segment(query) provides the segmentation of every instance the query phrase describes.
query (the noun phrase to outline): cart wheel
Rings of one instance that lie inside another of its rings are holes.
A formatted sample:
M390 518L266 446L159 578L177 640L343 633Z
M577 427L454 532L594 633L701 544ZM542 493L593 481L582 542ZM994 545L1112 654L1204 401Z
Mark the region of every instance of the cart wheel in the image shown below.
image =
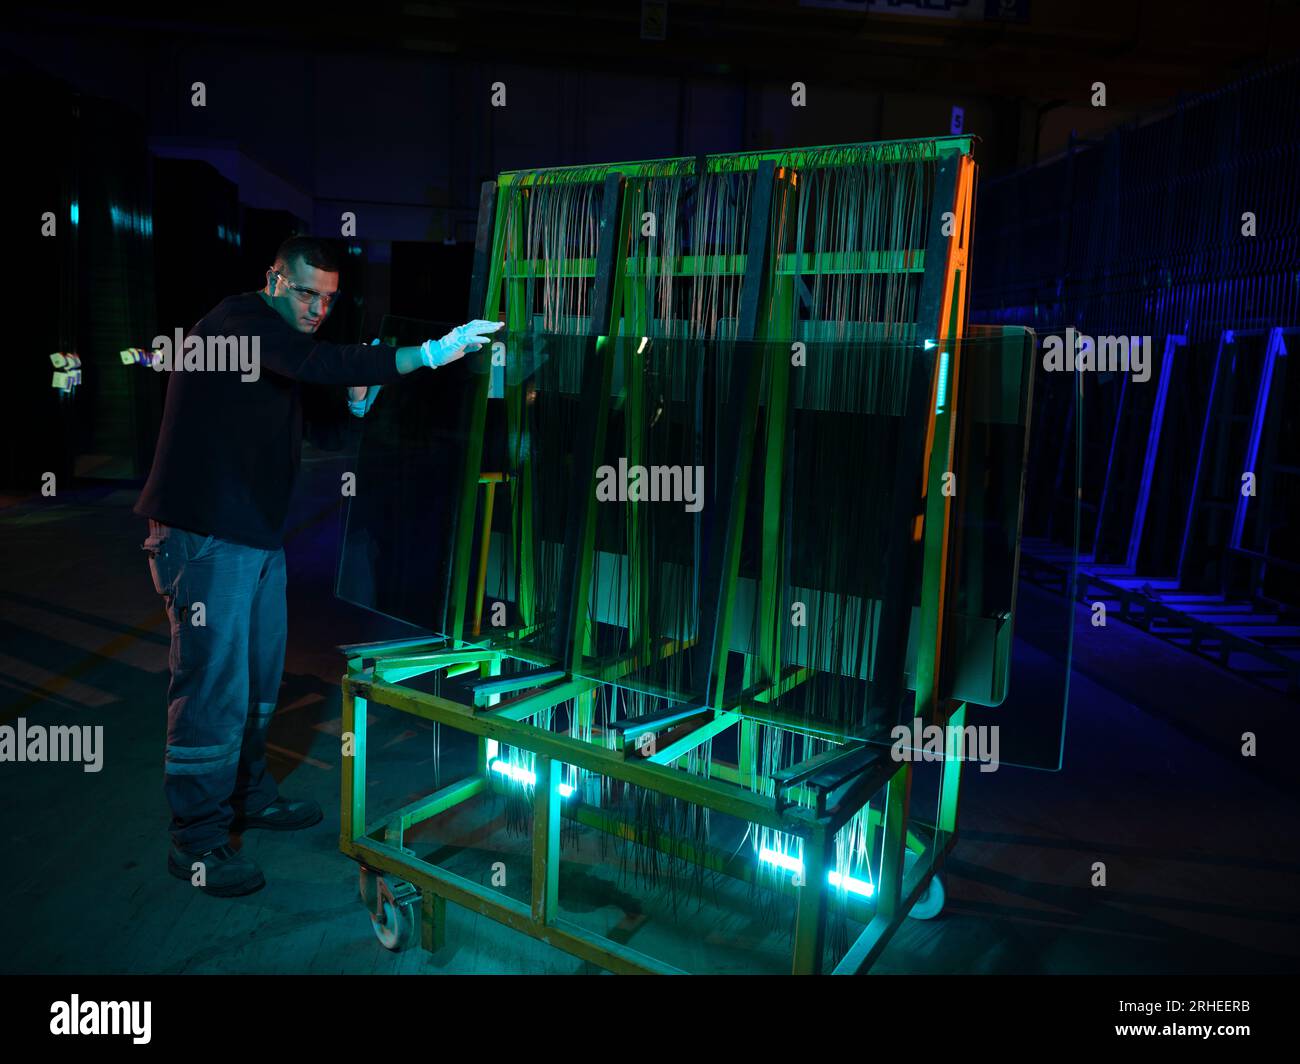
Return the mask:
M396 901L386 898L382 901L382 918L372 913L370 917L373 929L380 943L387 949L394 952L400 952L406 948L415 940L418 915L417 911L419 902L417 898L404 901Z
M907 917L918 920L932 920L941 914L946 898L946 893L941 876L936 872L931 878L925 891L907 913ZM919 858L917 854L909 850L905 859L905 872L910 870Z

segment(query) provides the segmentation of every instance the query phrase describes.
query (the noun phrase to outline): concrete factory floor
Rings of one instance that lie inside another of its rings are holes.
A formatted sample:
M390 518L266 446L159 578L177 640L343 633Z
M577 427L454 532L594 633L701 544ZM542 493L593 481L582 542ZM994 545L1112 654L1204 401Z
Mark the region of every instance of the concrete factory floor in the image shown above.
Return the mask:
M103 771L86 774L79 765L0 764L0 837L7 872L0 882L0 970L7 972L571 973L594 970L567 955L451 905L447 948L432 958L418 949L392 955L378 944L356 899L356 866L338 853L340 643L407 635L409 630L333 599L333 569L341 512L334 492L347 459L317 454L306 464L289 547L291 641L279 711L272 727L273 767L285 793L318 798L326 810L326 823L296 836L251 832L241 844L263 867L269 884L261 893L232 901L210 898L165 874L167 816L161 789L167 650L165 618L140 549L145 523L130 512L136 491L88 487L56 499L11 500L0 513L0 723L103 724ZM1120 649L1087 623L1080 624L1064 768L1054 773L1011 768L965 774L959 842L944 871L949 903L939 920L904 924L875 970L894 973L1275 972L1300 968L1300 862L1294 846L1300 799L1275 776L1237 757L1240 731L1252 729L1279 764L1292 740L1282 723L1295 706L1140 633L1127 632ZM754 950L754 968L770 968L789 940L741 916L684 945L656 929L628 884L597 901L588 871L565 863L560 892L589 925L650 953L668 949L662 959L696 971L727 953L727 970L744 970L746 950ZM377 724L371 750L411 751L403 763L413 770L432 763L429 731ZM1107 887L1091 887L1092 865L1106 864Z

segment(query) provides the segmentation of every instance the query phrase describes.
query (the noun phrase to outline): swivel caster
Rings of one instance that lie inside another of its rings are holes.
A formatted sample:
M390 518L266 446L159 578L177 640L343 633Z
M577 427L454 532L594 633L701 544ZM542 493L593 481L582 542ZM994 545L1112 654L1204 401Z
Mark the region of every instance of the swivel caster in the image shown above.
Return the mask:
M946 894L942 879L936 872L931 878L926 889L907 913L907 917L918 920L931 920L940 915L945 904ZM909 850L905 857L905 876L909 873L919 859L919 855Z
M382 904L382 915L370 914L372 928L381 945L393 952L401 952L415 941L418 915L418 897L404 902L396 902L385 899Z
M360 870L359 885L361 899L368 912L373 930L381 945L392 952L400 952L416 941L419 923L420 893L408 883L397 881L392 885L378 872L362 866Z

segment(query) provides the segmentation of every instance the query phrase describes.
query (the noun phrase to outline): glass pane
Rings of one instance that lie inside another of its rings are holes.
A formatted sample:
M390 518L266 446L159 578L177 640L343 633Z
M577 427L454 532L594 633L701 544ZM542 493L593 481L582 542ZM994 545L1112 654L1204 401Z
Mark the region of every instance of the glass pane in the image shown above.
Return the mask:
M340 569L339 595L446 637L456 637L450 605L453 534L465 496L466 458L478 452L460 642L511 647L529 668L549 665L672 704L761 698L772 713L789 714L833 735L881 738L910 715L920 598L920 543L915 538L934 352L923 345L861 340L805 344L796 356L788 343L573 337L530 332L504 335L495 368L489 351L432 374L417 374L385 390L367 418ZM960 348L962 434L954 443L959 484L954 500L955 570L945 695L996 706L1007 696L1016 615L1022 606L1016 579L1022 472L1031 454L1025 532L1056 539L1073 563L1075 481L1077 449L1055 442L1050 427L1032 449L1025 442L1031 379L1040 378L1032 333L1017 329L980 329ZM1024 763L1055 765L1059 753L1071 624L1063 606L1051 626L1032 624L1035 642L1053 644L1053 698L1037 684L1031 701L1060 711L1055 729L1041 723ZM1077 436L1076 397L1050 381L1039 396L1045 425ZM747 488L737 542L731 628L721 630L728 514ZM447 330L440 324L387 318L384 337L402 344ZM775 678L804 667L817 676L770 692ZM476 437L469 408L487 407ZM596 497L589 531L581 501ZM482 529L489 492L493 498L490 533ZM767 424L779 417L784 429L770 438ZM772 590L763 591L763 572L776 575ZM585 611L575 604L585 575ZM496 372L484 403L483 376Z
M430 630L441 628L446 607L453 492L465 463L465 436L460 423L473 376L467 359L432 374L421 372L384 387L365 419L356 465L356 495L349 500L336 592L343 599ZM380 340L400 346L414 345L445 334L451 325L390 318L382 323Z
M369 602L449 640L502 653L431 673L421 662L397 663L386 676L557 733L772 796L778 774L819 755L895 746L894 728L913 721L926 539L917 519L923 511L935 376L959 381L944 694L969 703L965 724L999 729L999 763L1058 768L1068 687L1081 428L1076 375L1044 382L1032 332L988 328L944 352L927 343L855 339L802 344L578 337L530 332L503 336L498 385L490 385L490 354L458 375L419 374L391 389L385 416L365 425L359 490L350 514L339 588L369 588ZM617 825L621 861L672 892L699 893L702 866L683 856L707 854L710 867L737 867L782 906L804 857L800 839L567 765L560 768L565 806ZM836 836L830 882L839 886L830 939L832 954L866 918L880 871L885 791L868 799ZM484 752L490 778L523 824L538 765L530 750L489 741ZM1017 577L1022 528L1062 555L1057 594ZM938 803L940 766L919 764L915 775L914 808ZM456 585L450 553L471 476L464 568ZM816 788L796 784L782 791L793 806L817 801Z
M482 350L433 373L418 372L384 388L364 420L357 460L357 495L350 498L335 591L340 598L439 634L447 628L454 534L467 478L467 461L476 453L475 469L501 471L509 467L509 441L502 403L487 402L483 423L476 428L471 416L486 379L490 397L500 399L507 384L518 384L548 352L529 334L502 339L508 348ZM381 324L380 340L398 346L416 345L447 334L453 324L390 316Z
M1047 770L1060 769L1065 734L1076 607L1075 593L1078 558L1080 465L1084 429L1081 375L1045 371L1035 334L1027 329L975 326L966 347L977 354L978 373L967 376L968 432L962 443L973 452L994 458L989 467L1005 469L1007 478L987 483L985 491L958 493L960 550L969 562L961 564L957 605L958 617L977 619L970 631L983 646L991 634L995 651L956 656L960 667L972 669L963 679L970 688L986 684L984 666L995 663L987 680L989 698L969 697L966 724L996 730L975 734L996 736L998 763ZM1023 496L1010 485L1013 468L1024 468ZM1008 582L1007 566L1019 568ZM989 620L1001 618L989 633Z

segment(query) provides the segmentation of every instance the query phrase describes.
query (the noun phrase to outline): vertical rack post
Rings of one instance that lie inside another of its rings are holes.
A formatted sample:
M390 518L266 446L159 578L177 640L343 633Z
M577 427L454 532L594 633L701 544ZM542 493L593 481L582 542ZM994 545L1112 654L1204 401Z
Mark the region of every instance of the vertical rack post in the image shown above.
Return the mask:
M538 754L534 766L535 782L533 802L531 906L531 919L540 924L551 924L558 914L559 843L561 798L559 791L561 764L552 758Z
M340 839L345 849L365 834L366 803L365 797L367 719L367 700L356 695L348 682L343 685L341 708L341 731L345 742L350 734L352 738L352 756L345 760L342 772Z
M793 953L792 974L821 974L825 947L827 883L832 837L824 825L818 824L805 840L802 876L804 881L797 887L795 940Z

